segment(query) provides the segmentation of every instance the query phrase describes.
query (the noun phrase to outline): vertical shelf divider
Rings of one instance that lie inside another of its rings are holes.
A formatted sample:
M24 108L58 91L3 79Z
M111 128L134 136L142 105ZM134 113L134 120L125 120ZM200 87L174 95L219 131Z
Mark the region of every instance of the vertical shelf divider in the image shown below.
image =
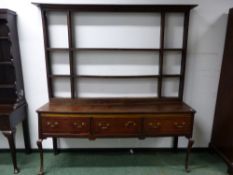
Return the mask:
M71 98L74 99L75 97L75 78L74 63L73 65L74 61L73 48L73 44L72 27L72 14L70 13L73 13L69 10L67 13L68 31L69 53L70 70L70 75L71 91Z
M190 14L190 10L186 10L188 11L184 12L184 22L183 39L183 44L181 63L181 73L179 87L179 93L178 98L181 100L183 100L183 92L184 86L185 70L186 61L187 47L188 34L189 18Z
M160 28L161 26L160 33L160 44L159 59L159 71L158 86L158 98L161 98L162 94L162 81L163 67L163 63L164 47L164 41L165 25L165 13L163 10L161 13L161 24Z
M42 21L44 40L45 55L46 69L47 82L49 99L53 98L54 97L54 93L52 85L52 81L50 77L51 73L51 62L49 54L47 48L49 48L48 30L47 13L47 11L45 10L41 10Z

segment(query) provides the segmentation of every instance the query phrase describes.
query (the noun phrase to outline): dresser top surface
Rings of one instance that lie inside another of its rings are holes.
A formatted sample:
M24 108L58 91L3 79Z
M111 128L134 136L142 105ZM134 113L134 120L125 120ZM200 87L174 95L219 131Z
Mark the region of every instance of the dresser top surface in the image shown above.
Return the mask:
M52 100L37 110L38 113L192 113L196 112L193 109L183 102L164 102L166 101L159 102L154 100L148 99L112 99L95 99L87 100L89 99L84 100L70 99L52 99Z

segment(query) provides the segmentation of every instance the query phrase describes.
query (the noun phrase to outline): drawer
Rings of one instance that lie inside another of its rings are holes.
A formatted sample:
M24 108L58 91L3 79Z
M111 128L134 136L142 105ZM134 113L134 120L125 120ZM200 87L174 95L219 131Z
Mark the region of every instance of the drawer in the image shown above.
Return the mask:
M140 118L123 118L117 117L115 118L94 118L93 126L94 130L94 135L97 136L123 136L121 137L128 136L138 136L136 135L140 134L141 130Z
M192 133L192 130L193 120L192 116L161 116L157 117L154 117L144 118L143 130L145 135L149 136L160 135L188 135Z
M54 133L67 134L84 135L88 135L90 130L90 119L88 118L70 117L42 117L41 120L41 129L43 133Z

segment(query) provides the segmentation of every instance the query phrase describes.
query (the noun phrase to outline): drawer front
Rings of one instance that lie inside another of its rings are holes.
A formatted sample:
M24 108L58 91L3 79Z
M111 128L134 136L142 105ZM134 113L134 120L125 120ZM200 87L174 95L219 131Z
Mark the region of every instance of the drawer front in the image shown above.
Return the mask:
M143 128L144 134L149 136L158 135L188 135L192 133L192 130L193 120L192 116L165 116L161 117L155 117L145 118L144 120L144 124Z
M140 118L122 118L116 117L118 118L94 118L93 126L94 130L94 135L97 136L137 136L141 131Z
M83 135L87 135L89 134L90 126L90 120L89 118L69 117L42 117L41 126L42 126L41 129L43 133L57 133L70 134Z

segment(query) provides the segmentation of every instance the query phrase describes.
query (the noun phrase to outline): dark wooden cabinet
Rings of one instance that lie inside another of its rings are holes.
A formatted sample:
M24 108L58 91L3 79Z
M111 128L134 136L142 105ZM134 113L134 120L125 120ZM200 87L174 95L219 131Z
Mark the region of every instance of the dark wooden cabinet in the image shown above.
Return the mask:
M230 9L229 12L227 29L224 52L223 57L221 72L219 84L216 105L214 121L212 135L210 146L225 160L229 168L228 169L229 174L233 175L233 118L233 9Z
M54 150L57 154L57 138L68 137L84 137L93 140L100 138L132 137L142 139L149 137L174 137L174 150L178 150L178 136L184 136L188 138L187 154L184 168L189 172L188 163L190 150L193 144L192 136L195 111L183 102L183 95L189 19L190 10L197 5L90 5L84 4L80 5L70 4L37 4L41 9L44 36L49 102L42 107L38 109L39 139L37 143L40 151L40 174L44 174L42 140L52 136ZM96 60L101 61L104 66L94 69L86 66L100 65L101 63L94 64ZM175 25L173 29L170 28L170 17L175 17ZM117 94L113 97L96 95L95 90L103 94ZM60 73L56 67L60 70L62 66L67 67L66 71ZM174 38L180 42L176 45L170 38ZM167 63L174 63L176 68L172 68ZM109 64L111 59L115 59L113 65ZM121 61L130 58L124 65ZM112 20L108 16L113 16L116 21ZM129 68L124 69L126 63ZM99 26L93 30L94 25ZM146 67L142 68L145 63ZM105 70L110 70L110 73ZM131 85L129 90L128 85Z
M17 166L14 136L16 129L16 125L21 122L23 122L23 130L25 146L27 152L30 152L30 143L28 126L27 113L27 104L25 99L22 73L18 37L16 19L16 13L10 10L4 9L0 9L0 131L5 135L9 142L14 168L14 173L18 173L19 171Z

